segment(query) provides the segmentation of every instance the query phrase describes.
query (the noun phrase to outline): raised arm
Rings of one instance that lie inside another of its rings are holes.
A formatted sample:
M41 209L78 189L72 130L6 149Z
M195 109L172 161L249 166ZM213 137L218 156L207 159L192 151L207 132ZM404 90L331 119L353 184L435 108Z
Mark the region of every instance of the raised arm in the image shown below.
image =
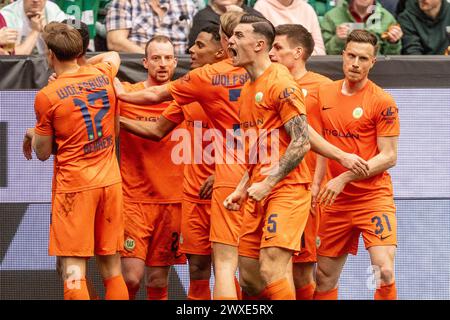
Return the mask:
M88 64L95 64L104 62L108 62L110 63L118 69L120 66L121 61L120 57L118 53L114 51L108 51L110 52L105 52L94 56L90 58L85 62Z
M163 116L159 117L159 118L156 122L152 122L135 120L120 116L120 124L121 128L140 137L148 139L155 141L159 141L171 132L177 125L176 123L169 120Z
M154 86L146 88L142 90L130 92L126 92L123 87L119 79L114 79L114 86L117 98L121 100L129 103L141 105L150 104L156 104L165 101L171 100L172 97L168 89L168 84L158 86Z

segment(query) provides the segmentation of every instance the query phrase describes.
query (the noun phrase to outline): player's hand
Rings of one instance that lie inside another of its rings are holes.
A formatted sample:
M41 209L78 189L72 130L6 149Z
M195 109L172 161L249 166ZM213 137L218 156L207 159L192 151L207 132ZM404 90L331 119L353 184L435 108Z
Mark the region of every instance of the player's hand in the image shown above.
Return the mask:
M57 78L57 77L56 73L52 73L49 77L48 79L48 83L50 83L56 80Z
M348 24L347 23L343 23L336 27L336 35L338 38L343 40L346 39L350 30L350 28Z
M388 42L392 43L396 43L397 42L402 38L403 34L401 27L398 25L391 25L388 30L385 34Z
M355 154L345 153L344 152L341 158L340 156L339 162L341 165L350 170L350 171L356 175L365 177L369 175L369 166L366 160L362 159L362 158Z
M249 198L255 201L260 201L266 197L271 191L273 187L269 183L264 180L264 181L253 183L247 190Z
M28 128L24 137L22 146L23 152L24 155L27 160L31 160L32 158L32 138L34 134L34 128Z
M310 211L315 215L316 211L314 210L317 204L317 202L318 198L317 198L320 191L320 185L316 184L312 184L311 187L311 206L313 210Z
M213 174L206 179L200 189L199 194L200 199L211 199L211 198L213 187L214 182L215 178Z
M125 93L125 89L124 89L122 84L118 78L116 76L114 79L114 87L116 95L119 98L120 95L124 93Z
M239 190L235 190L227 197L223 203L224 207L228 210L235 211L239 211L240 209L242 204L246 197L246 193Z
M337 197L342 191L348 182L344 178L343 180L342 175L334 178L327 182L327 184L321 189L317 198L317 202L321 205L328 206L333 204Z

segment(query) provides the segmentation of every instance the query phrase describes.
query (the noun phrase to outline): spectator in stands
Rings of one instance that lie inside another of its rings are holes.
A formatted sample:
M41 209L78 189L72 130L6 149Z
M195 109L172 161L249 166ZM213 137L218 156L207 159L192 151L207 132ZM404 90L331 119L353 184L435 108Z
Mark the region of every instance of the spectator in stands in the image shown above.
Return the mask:
M88 25L89 31L89 47L88 47L90 51L95 51L94 40L96 33L96 24L99 8L100 0L81 1L67 0L53 0L68 16L76 20L81 21ZM78 29L78 25L74 27Z
M320 23L323 18L323 17L326 13L337 5L337 1L335 0L310 0L306 1L312 6L316 13Z
M0 55L8 55L13 53L14 51L15 44L17 40L17 30L9 28L6 27L6 22L1 14L0 15Z
M400 14L401 13L405 10L406 2L411 1L416 1L414 0L399 0L397 4L396 12L396 16L397 18Z
M189 33L189 48L193 46L196 39L198 35L204 27L209 25L213 25L220 26L220 16L227 11L234 10L239 10L244 11L250 14L262 17L262 14L257 11L251 7L244 4L244 0L210 0L208 4L205 8L201 10L194 16L193 23L192 27Z
M364 29L374 34L378 38L379 48L379 54L388 55L401 54L401 44L400 40L403 35L402 30L393 16L377 2L374 0L344 0L341 4L328 12L324 17L321 24L322 32L323 37L327 54L342 54L347 36L353 29Z
M377 0L381 5L395 17L396 17L396 12L399 0Z
M106 30L106 17L110 7L111 7L112 0L99 0L99 7L96 24L95 23L96 29L96 35L94 41L95 51L107 51Z
M23 55L36 54L43 54L45 51L45 45L41 37L41 32L46 24L53 21L60 22L66 18L66 16L55 3L45 0L18 0L2 8L0 11L4 18L8 27L17 30L19 37L19 43L15 49L15 54Z
M432 54L443 54L450 45L450 4L445 0L416 0L407 2L405 10L400 14L398 19L405 34L402 40L403 46L403 54L417 55Z
M13 0L0 0L0 9L7 5L11 4L11 3L15 1Z
M188 44L187 34L196 9L193 0L150 0L146 1L128 0L113 0L106 19L107 39L107 43L109 50L144 54L145 43L156 35L164 35L170 38L173 43L176 54L185 54Z
M265 18L269 20L275 27L282 24L300 24L310 32L314 40L315 44L313 55L325 55L325 48L317 15L312 6L308 4L305 0L258 0L255 5L254 8L263 14Z

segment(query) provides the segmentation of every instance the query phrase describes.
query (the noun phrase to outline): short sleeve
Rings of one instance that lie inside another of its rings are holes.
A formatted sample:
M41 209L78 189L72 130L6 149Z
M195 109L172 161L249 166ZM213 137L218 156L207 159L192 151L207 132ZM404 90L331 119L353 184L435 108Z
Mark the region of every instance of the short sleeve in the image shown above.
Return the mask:
M377 105L375 117L377 136L387 136L385 137L394 136L399 136L400 132L399 114L398 109L394 100L390 95L388 95L380 100Z
M34 108L35 106L36 121L35 132L40 135L45 136L50 136L54 134L53 125L52 126L53 110L52 105L50 101L46 95L41 91L35 96L35 103Z
M196 101L200 101L204 98L203 94L208 94L208 91L203 89L208 86L208 79L210 79L208 72L205 66L193 70L189 72L182 77L176 80L169 83L168 89L175 101L181 105L185 105ZM209 84L211 84L210 80Z
M184 114L182 108L176 101L172 101L167 108L165 108L162 114L165 118L174 123L179 124L184 121Z
M276 108L280 116L283 125L294 117L298 115L306 114L306 110L304 97L301 89L296 82L292 81L283 81L276 84L271 93L272 98L272 102Z

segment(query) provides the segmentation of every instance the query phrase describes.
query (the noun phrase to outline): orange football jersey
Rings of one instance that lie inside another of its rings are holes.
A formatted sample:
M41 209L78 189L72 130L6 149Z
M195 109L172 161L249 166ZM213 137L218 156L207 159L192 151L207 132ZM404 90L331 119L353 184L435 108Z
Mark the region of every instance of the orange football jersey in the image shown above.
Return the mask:
M54 184L56 193L75 192L112 185L121 181L119 169L115 153L115 117L117 113L116 100L113 85L113 79L117 73L117 69L109 63L100 63L95 65L81 66L77 72L68 74L63 74L37 93L35 100L35 109L37 120L35 131L37 135L54 136L58 148L55 164L55 175Z
M181 202L182 196L183 164L176 164L172 158L172 152L177 143L171 140L170 135L166 137L159 142L156 142L133 135L125 130L120 130L120 165L123 183L124 198L129 201L137 202L156 203L174 203ZM132 119L146 121L156 122L170 102L165 102L155 105L135 105L120 101L119 103L120 115ZM144 82L140 82L135 84L124 83L125 90L130 91L137 91L145 88Z

